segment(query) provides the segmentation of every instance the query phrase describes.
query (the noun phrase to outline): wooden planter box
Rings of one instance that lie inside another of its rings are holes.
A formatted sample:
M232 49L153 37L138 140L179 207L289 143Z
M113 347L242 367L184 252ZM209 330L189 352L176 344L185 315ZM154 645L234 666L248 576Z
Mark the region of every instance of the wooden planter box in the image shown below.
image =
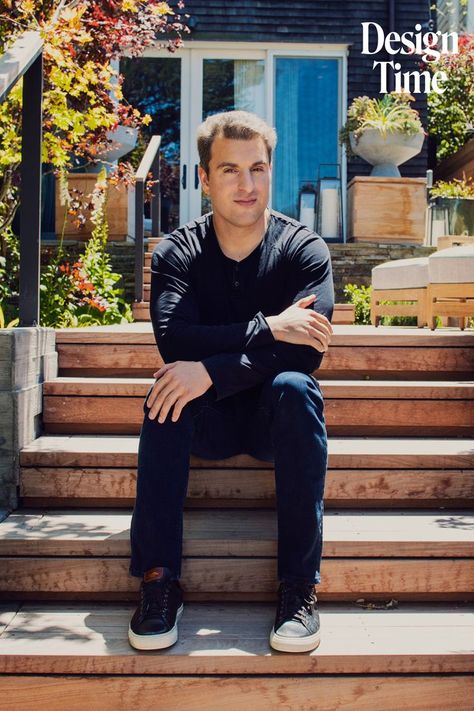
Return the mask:
M423 244L425 236L426 186L426 178L404 178L356 177L350 183L348 189L348 239L358 242L363 241L371 242Z
M435 170L435 174L436 180L444 180L461 179L474 176L474 139L472 139L456 152L456 153L442 161Z
M126 238L128 229L127 220L128 209L127 190L123 185L108 187L107 206L107 215L109 232L108 239L112 241L122 241ZM91 193L98 178L98 174L88 173L82 174L69 174L68 181L70 188L76 188L86 195ZM93 226L88 218L83 228L79 229L74 225L71 217L67 216L66 225L64 234L66 238L78 240L85 240L89 239ZM60 204L59 195L59 181L56 181L55 202L55 229L57 236L61 235L64 223L65 207Z

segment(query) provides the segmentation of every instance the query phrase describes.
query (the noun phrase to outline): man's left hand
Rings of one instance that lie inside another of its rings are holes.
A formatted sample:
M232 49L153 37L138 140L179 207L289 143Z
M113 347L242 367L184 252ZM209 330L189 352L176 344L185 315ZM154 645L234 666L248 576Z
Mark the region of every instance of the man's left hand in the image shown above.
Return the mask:
M202 362L186 361L177 361L165 365L153 374L157 380L147 399L147 404L150 409L148 416L154 420L157 416L160 423L164 422L171 408L173 408L172 421L177 421L184 406L190 401L204 394L212 386L212 381L205 367Z

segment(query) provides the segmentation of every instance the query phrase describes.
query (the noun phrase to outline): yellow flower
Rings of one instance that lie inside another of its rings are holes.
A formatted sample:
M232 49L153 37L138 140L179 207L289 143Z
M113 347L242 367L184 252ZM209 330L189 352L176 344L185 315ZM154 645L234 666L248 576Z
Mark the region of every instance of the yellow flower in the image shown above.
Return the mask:
M137 12L138 10L137 4L137 0L122 0L122 10L125 11Z

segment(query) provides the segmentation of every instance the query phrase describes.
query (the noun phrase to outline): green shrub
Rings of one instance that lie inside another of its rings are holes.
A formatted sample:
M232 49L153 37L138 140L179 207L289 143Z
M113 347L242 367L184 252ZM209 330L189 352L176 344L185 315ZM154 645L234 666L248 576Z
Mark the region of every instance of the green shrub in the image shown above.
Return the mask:
M372 288L371 286L358 285L354 284L348 284L344 286L344 294L348 299L348 303L354 304L355 308L355 324L370 324L370 303Z
M437 181L430 191L431 197L450 198L474 198L474 181L470 178L464 179L454 179L450 181Z
M455 54L450 53L442 55L437 63L428 63L428 67L433 71L444 71L448 78L442 83L443 93L432 92L428 94L428 126L429 134L437 139L437 160L440 161L455 153L470 139L474 137L474 36L468 35L459 38L459 52Z
M2 235L0 237L0 242L3 254L0 254L0 307L2 311L4 321L8 323L15 321L18 309L14 304L18 299L19 281L19 239L13 232L11 226L4 228Z

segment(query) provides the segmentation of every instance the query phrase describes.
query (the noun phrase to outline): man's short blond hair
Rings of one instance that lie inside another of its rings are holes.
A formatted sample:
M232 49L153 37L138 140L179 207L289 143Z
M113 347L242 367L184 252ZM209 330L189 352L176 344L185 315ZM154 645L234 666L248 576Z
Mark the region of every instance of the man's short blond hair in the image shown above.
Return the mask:
M268 125L263 119L252 113L239 110L235 110L211 115L197 128L197 142L200 164L208 175L211 156L212 143L216 137L221 136L231 139L248 140L258 137L262 138L267 148L269 163L271 163L272 155L276 145L277 137L275 129Z

